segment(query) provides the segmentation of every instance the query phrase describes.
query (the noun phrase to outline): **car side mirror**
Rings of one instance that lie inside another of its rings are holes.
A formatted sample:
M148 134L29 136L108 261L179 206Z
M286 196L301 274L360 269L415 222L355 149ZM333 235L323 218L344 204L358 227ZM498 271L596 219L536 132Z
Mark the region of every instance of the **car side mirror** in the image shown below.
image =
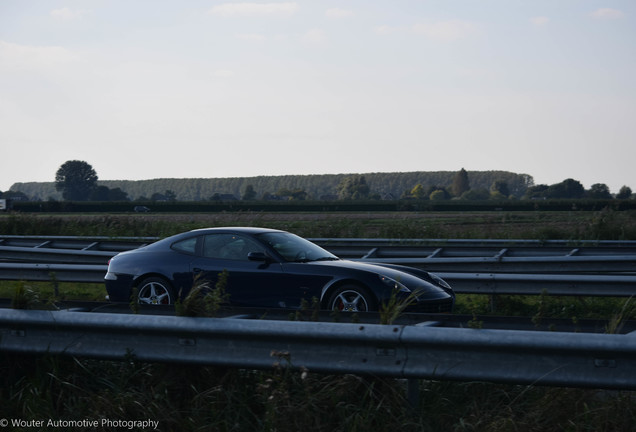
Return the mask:
M263 252L249 252L248 255L248 259L251 261L258 261L267 262L270 260L268 256Z

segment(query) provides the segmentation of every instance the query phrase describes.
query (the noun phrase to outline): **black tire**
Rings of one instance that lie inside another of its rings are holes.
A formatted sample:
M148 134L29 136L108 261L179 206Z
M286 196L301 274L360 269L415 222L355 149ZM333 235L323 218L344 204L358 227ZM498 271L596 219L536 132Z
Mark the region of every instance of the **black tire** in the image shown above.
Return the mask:
M377 302L367 289L354 285L345 285L338 288L331 294L327 306L329 310L345 312L364 312L375 311L377 308Z
M140 304L151 304L155 305L164 304L172 304L174 300L172 288L169 282L163 278L159 277L148 277L141 282L138 286L137 301Z

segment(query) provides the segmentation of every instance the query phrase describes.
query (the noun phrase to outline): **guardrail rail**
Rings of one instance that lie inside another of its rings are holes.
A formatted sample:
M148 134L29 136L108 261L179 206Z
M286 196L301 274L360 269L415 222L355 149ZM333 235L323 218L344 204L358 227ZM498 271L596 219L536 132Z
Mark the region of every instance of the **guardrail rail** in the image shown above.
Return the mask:
M544 292L552 295L631 296L636 293L636 241L586 241L574 242L559 241L463 239L348 239L316 238L311 240L342 257L362 261L403 265L420 268L436 273L448 281L458 293L485 294L515 294L538 295ZM43 236L0 236L0 280L33 280L42 281L54 279L63 282L102 282L108 260L118 252L137 248L157 240L153 237L133 238Z
M123 360L133 356L141 361L187 363L257 369L268 369L276 365L334 374L362 374L411 379L472 380L527 384L636 390L636 333L620 334L603 334L544 332L437 327L435 322L428 321L412 325L384 325L361 323L336 323L254 320L235 318L195 318L167 316L100 313L94 314L63 311L40 311L0 309L0 351L31 354L53 354L114 360Z

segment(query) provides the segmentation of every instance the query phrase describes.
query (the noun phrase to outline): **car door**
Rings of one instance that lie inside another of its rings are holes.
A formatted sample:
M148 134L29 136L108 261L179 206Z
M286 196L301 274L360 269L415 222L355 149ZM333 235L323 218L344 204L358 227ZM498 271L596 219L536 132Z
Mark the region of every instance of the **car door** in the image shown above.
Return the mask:
M218 275L225 270L229 273L226 289L231 304L235 306L250 307L298 307L303 294L303 290L287 279L281 270L281 263L271 260L250 260L248 255L252 252L260 252L262 257L266 252L265 248L248 236L239 234L227 233L206 234L202 239L201 252L191 263L191 269L194 275L195 283L207 282L213 288L218 280Z

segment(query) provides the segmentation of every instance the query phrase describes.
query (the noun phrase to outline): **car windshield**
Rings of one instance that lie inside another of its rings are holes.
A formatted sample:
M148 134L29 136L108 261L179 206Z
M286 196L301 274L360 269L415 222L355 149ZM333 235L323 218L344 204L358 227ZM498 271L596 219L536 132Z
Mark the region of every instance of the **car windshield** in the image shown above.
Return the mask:
M280 232L275 232L271 233L264 233L257 236L262 242L271 247L282 256L285 260L295 262L304 262L326 260L338 260L339 258L306 239L290 233Z

